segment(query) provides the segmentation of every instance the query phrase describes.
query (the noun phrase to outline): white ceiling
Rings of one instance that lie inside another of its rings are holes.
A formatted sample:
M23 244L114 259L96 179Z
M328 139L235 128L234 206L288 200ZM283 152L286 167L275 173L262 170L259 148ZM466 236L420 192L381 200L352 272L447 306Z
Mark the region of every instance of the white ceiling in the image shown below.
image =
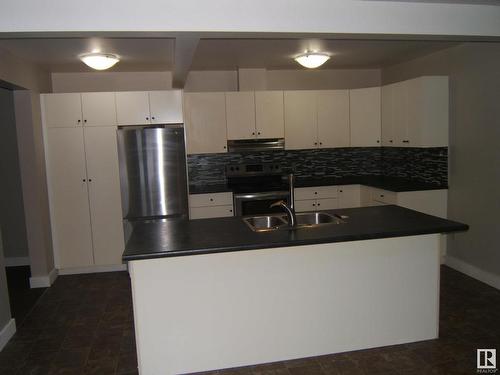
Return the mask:
M332 57L322 68L378 68L418 57L457 44L450 42L429 41L353 40L325 39L201 39L197 47L190 70L229 70L240 68L294 69L301 68L292 58L308 49L331 53ZM172 70L174 62L175 39L171 38L61 38L59 39L0 39L0 46L21 58L41 65L52 72L83 72L93 71L78 60L79 54L97 51L118 54L122 60L109 71L161 71Z

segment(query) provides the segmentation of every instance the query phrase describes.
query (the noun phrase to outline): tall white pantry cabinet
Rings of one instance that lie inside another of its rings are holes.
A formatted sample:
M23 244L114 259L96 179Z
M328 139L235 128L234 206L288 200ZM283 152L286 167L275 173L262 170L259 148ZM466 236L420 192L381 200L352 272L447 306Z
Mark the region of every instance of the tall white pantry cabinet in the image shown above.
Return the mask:
M62 270L98 266L117 266L122 264L121 258L124 248L124 237L123 232L116 133L117 125L115 99L115 93L76 93L72 94L42 94L42 108L45 128L46 146L47 175L50 198L53 239L56 257L56 267Z

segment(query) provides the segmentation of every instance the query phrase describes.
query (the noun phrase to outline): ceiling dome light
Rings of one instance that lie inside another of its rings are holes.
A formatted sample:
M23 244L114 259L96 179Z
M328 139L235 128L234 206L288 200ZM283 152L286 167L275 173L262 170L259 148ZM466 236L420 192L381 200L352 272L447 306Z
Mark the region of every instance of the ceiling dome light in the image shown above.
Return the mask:
M303 54L296 57L294 60L304 67L312 69L320 66L330 59L330 56L324 53L307 52Z
M105 70L110 68L120 61L118 56L113 54L97 53L91 53L85 54L80 56L81 61L93 69L98 70Z

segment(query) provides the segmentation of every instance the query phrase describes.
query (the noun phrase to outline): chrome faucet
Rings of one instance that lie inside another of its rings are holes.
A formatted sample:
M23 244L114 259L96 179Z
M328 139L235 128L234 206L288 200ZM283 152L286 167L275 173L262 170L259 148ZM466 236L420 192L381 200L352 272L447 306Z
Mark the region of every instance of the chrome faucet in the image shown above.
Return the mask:
M294 177L293 173L288 175L289 189L289 203L288 205L282 200L275 202L270 205L270 208L278 206L285 210L288 220L288 224L290 228L296 227L296 216L294 206Z

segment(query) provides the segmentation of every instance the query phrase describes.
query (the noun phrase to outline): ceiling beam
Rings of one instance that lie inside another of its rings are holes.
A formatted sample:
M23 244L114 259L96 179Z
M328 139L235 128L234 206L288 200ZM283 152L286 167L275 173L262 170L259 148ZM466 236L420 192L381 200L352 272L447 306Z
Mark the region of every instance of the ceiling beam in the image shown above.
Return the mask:
M175 45L174 64L172 74L172 87L175 88L185 88L184 87L193 59L200 38L197 36L187 35L189 36L178 36L175 40Z

